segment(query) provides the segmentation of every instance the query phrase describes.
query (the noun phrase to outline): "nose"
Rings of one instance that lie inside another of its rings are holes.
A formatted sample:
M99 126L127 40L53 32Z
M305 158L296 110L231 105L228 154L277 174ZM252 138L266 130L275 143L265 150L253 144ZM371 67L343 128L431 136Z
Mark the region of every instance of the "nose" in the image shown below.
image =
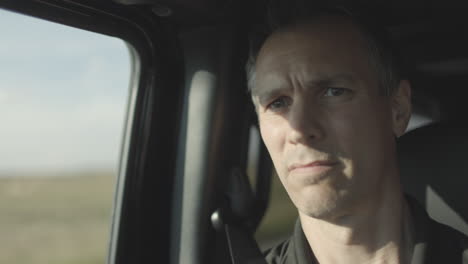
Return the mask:
M319 108L311 104L304 101L305 102L296 102L290 106L290 110L288 114L288 121L290 128L288 135L288 141L293 144L300 144L309 145L324 138L325 134L324 127L323 128L324 117Z

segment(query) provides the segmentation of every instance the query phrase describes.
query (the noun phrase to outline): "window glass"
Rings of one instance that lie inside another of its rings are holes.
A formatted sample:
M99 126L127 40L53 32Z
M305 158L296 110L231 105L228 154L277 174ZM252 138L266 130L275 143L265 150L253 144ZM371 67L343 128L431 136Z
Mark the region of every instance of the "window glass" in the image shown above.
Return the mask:
M104 263L106 256L109 237L114 186L125 117L130 73L130 57L128 49L122 40L6 11L0 9L0 30L2 37L0 44L0 222L0 263L33 263L37 264L72 263Z
M269 205L262 220L255 233L255 237L261 249L267 249L287 238L290 234L292 230L294 222L297 217L297 211L296 209L290 200L279 179L275 173L273 173L271 183L271 189ZM258 129L255 125L250 128L249 139L248 159L247 168L247 173L252 187L255 188L255 181L258 170L258 164L260 152L260 134Z
M272 247L285 240L292 234L294 224L298 216L297 210L291 201L287 193L281 183L275 172L272 176L272 181L270 199L268 208L255 234L255 237L261 249L265 250Z

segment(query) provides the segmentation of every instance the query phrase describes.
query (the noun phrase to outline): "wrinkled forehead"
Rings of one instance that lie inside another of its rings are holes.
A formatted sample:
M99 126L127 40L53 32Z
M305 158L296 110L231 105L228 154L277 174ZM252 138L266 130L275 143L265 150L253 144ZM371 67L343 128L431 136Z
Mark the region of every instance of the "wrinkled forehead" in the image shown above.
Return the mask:
M270 47L279 44L277 43L287 44L291 44L284 41L289 38L289 40L303 38L314 39L319 41L328 39L332 41L334 40L351 39L355 42L359 42L361 44L366 44L363 27L355 21L348 17L333 15L325 15L312 18L298 20L285 26L278 28L267 37L260 49L258 57Z
M331 74L351 74L345 71L364 71L370 68L369 61L369 57L363 35L357 26L353 22L348 19L339 17L325 17L310 21L305 21L280 29L268 37L261 48L256 61L256 69L254 86L252 88L252 95L255 96L259 89L264 89L261 86L263 80L281 79L281 74L294 73L306 75L311 78L315 76L327 76ZM329 72L331 71L342 71L340 72Z

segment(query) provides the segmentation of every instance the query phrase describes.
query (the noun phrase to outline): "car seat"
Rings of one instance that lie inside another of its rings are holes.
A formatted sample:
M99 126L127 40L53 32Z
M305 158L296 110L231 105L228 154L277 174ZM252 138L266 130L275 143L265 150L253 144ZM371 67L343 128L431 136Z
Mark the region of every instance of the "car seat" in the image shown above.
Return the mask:
M406 193L417 199L426 209L428 213L434 220L450 226L468 235L468 128L461 123L437 123L413 130L399 138L397 144L402 184Z

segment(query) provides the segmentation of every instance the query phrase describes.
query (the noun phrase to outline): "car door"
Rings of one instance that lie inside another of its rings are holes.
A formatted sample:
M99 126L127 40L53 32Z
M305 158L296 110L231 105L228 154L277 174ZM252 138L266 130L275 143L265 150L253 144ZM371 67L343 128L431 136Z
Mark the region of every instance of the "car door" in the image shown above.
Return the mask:
M0 7L5 10L121 39L127 44L131 55L131 75L123 137L121 143L119 164L113 204L112 224L110 228L108 263L224 263L230 261L227 234L223 228L216 231L211 220L213 213L224 211L230 204L227 194L231 181L232 170L246 171L249 132L254 122L253 109L248 103L243 66L247 51L245 21L239 19L236 12L241 9L239 3L201 1L192 3L174 2L168 5L139 1L67 1L45 0L41 1L0 1ZM259 171L271 169L267 160L260 164ZM219 218L222 227L229 218ZM264 197L258 208L264 208L266 197ZM265 189L266 184L258 184L258 190ZM260 160L266 156L261 154L256 160ZM262 214L257 212L257 221Z
M169 263L170 256L173 196L174 182L176 178L177 151L180 146L183 97L183 69L180 48L173 25L158 18L151 10L146 8L130 7L110 1L0 1L0 7L6 11L22 14L113 37L123 40L127 45L131 55L131 77L126 106L125 124L120 150L120 160L118 170L118 177L114 186L113 217L110 229L108 263L144 263L148 262ZM97 145L90 148L90 152L96 151ZM56 79L63 77L57 71ZM28 249L24 249L24 254L28 254ZM43 63L47 68L47 60Z

